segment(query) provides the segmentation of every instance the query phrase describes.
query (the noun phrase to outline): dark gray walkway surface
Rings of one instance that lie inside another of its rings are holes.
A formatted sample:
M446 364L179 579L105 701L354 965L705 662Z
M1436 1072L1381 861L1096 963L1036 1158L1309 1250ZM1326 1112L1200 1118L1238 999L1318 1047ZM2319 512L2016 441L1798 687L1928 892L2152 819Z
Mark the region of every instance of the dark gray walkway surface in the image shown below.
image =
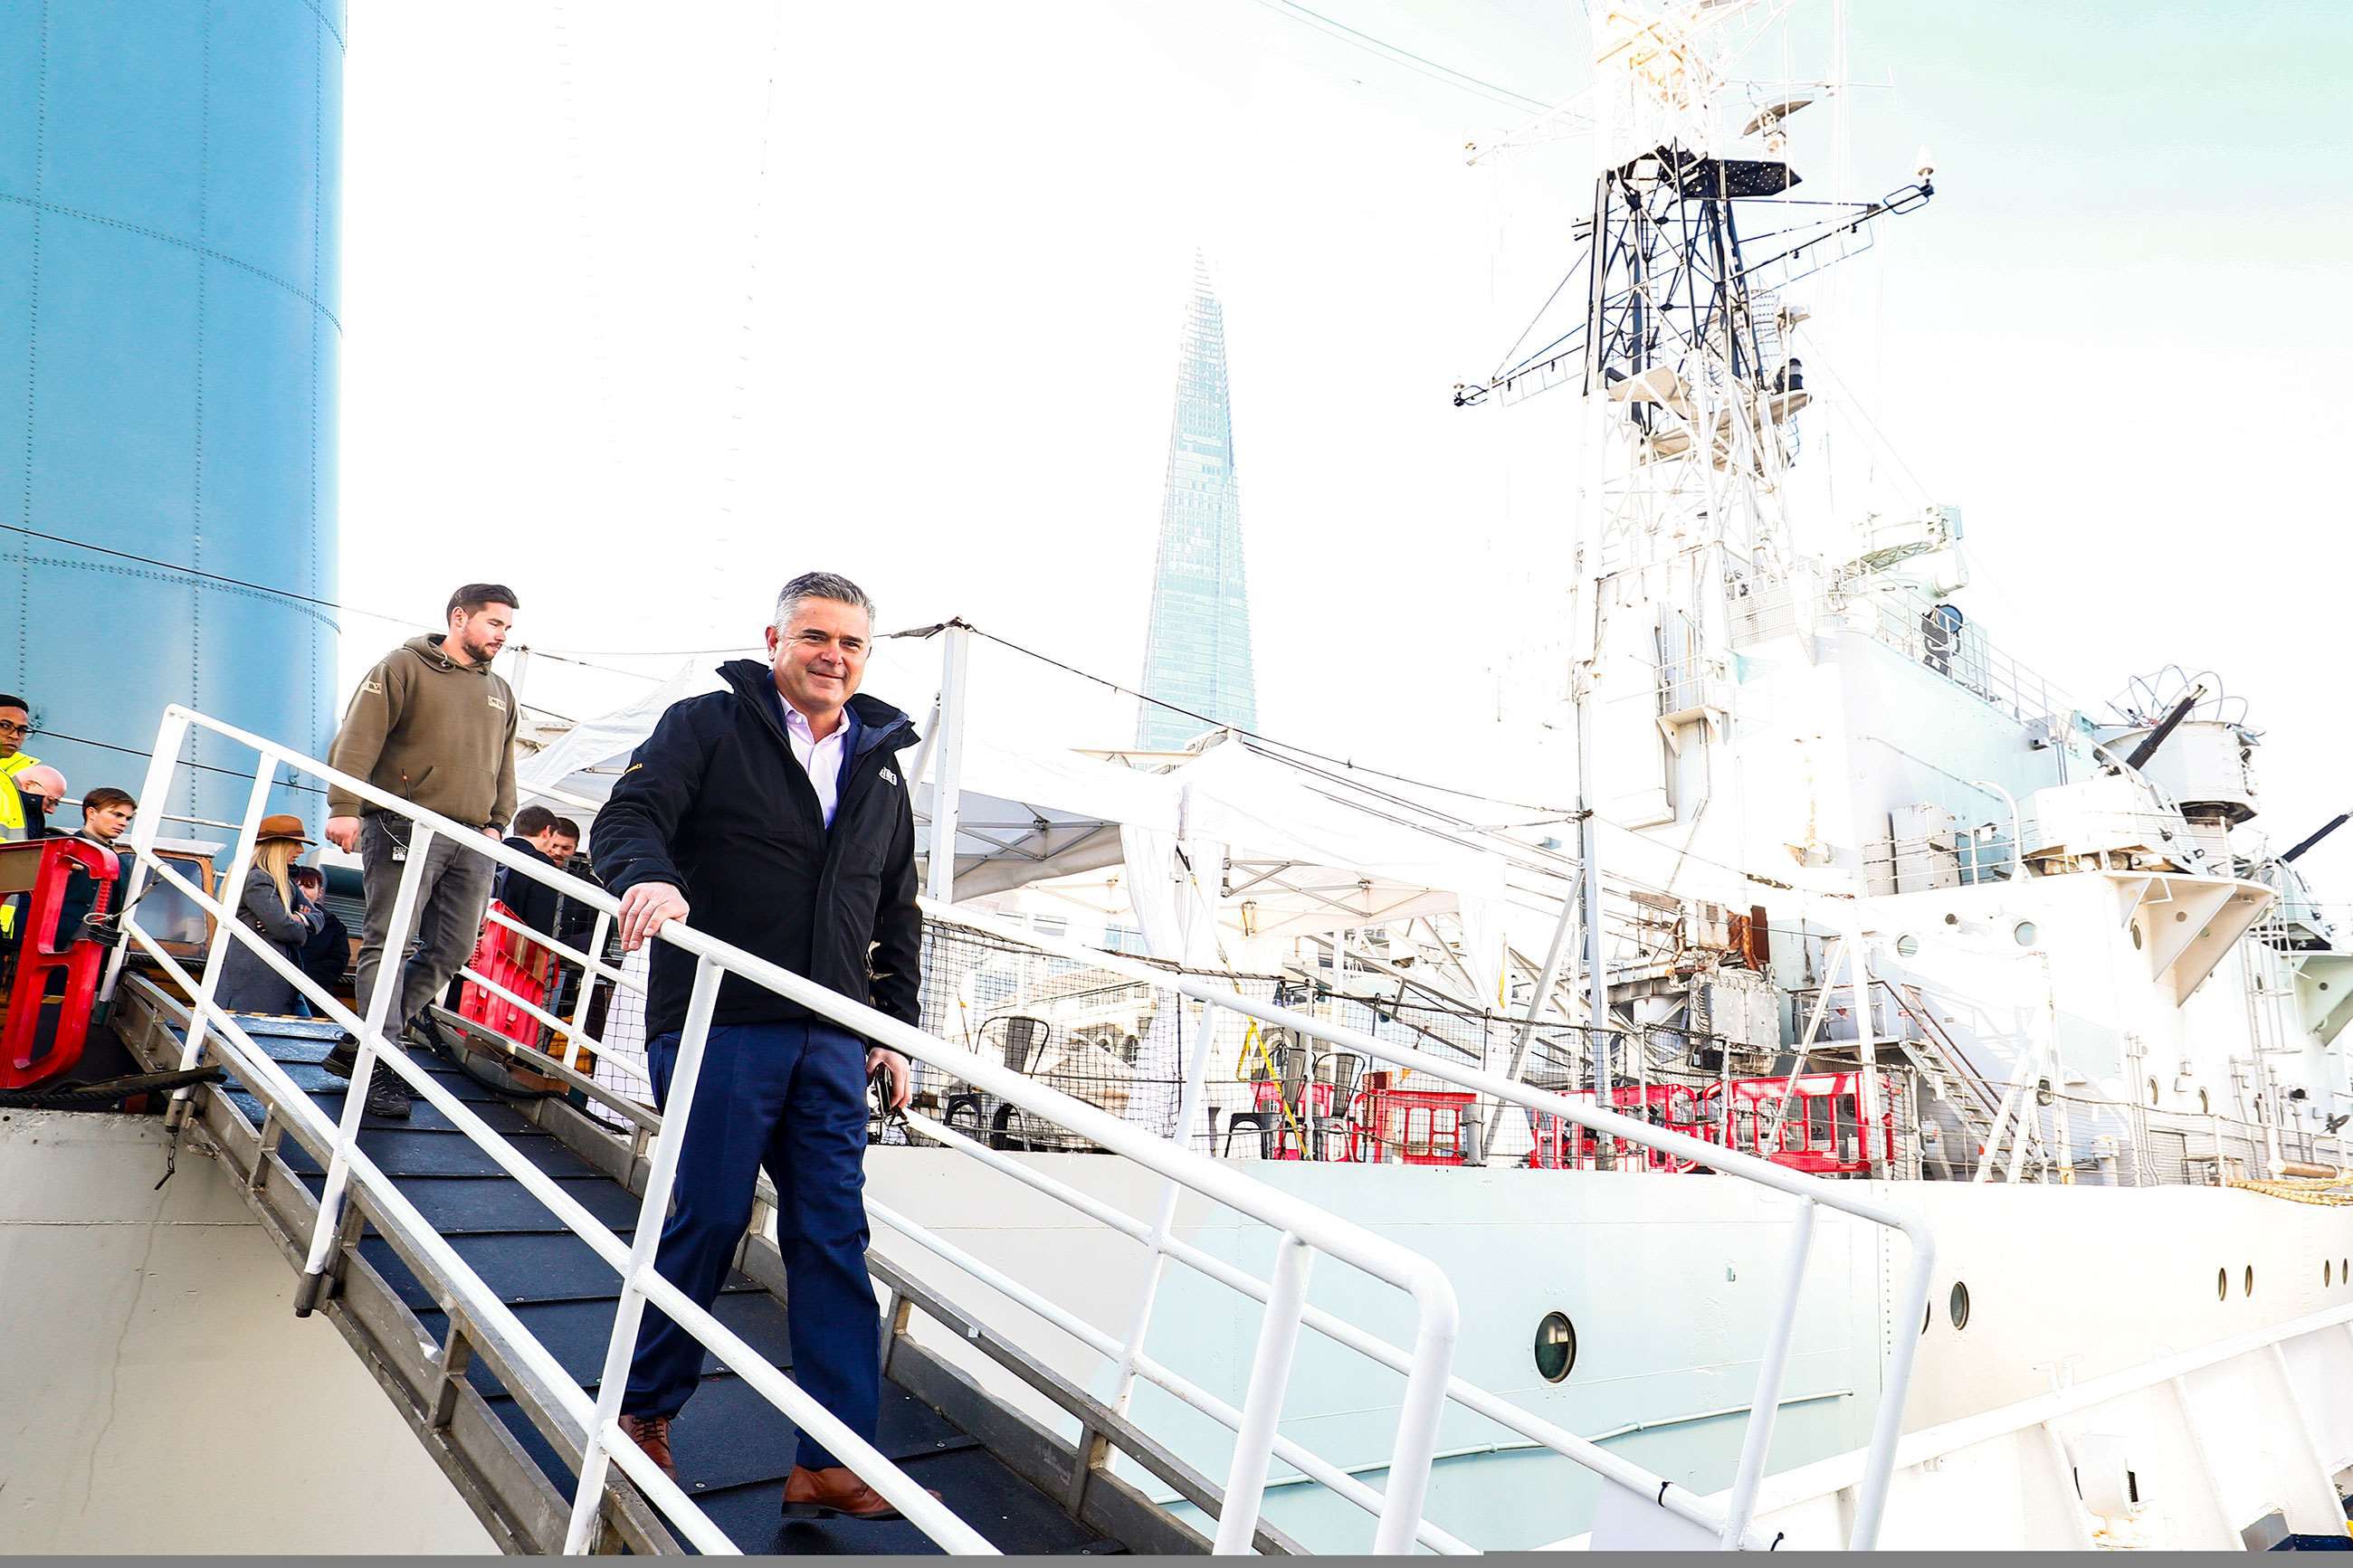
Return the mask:
M421 1098L407 1122L364 1121L360 1142L408 1198L593 1397L618 1300L617 1273ZM878 1553L938 1551L916 1528L904 1522L781 1521L778 1510L796 1442L794 1425L739 1377L707 1359L702 1388L672 1427L681 1482L744 1552ZM878 1447L1007 1553L1119 1552L928 1406L886 1382ZM446 1062L431 1061L435 1078L626 1239L636 1225L639 1199L523 1117L493 1090ZM334 1037L332 1026L275 1019L244 1019L249 1032L332 1116L339 1114L346 1085L316 1065ZM791 1365L785 1305L741 1273L733 1276L714 1310L716 1317L782 1368ZM470 1377L566 1499L575 1479L480 1359ZM445 1321L429 1292L371 1230L360 1251L400 1295L428 1338L439 1342ZM317 1192L324 1177L291 1140L281 1146L288 1163ZM260 1104L237 1084L223 1086L258 1126Z

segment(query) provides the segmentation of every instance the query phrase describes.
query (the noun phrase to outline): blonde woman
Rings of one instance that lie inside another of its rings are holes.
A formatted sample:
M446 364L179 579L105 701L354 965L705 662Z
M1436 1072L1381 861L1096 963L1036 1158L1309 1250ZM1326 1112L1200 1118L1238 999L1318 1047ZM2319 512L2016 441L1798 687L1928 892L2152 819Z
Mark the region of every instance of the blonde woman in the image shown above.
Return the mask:
M272 815L262 819L254 863L248 874L238 908L239 921L266 940L291 963L311 933L323 923L324 910L297 891L289 870L312 841L303 837L301 818L291 815ZM241 939L231 939L215 995L223 1007L235 1012L280 1014L295 1011L295 986L272 968Z

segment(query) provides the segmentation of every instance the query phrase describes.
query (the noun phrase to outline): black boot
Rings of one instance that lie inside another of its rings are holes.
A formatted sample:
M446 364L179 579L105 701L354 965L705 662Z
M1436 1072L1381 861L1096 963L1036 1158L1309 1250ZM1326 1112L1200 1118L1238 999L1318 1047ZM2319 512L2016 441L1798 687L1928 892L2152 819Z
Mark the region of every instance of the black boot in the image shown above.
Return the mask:
M364 1108L366 1115L382 1119L406 1121L411 1114L413 1097L404 1081L389 1068L379 1066L372 1070L365 1096Z
M358 1047L358 1037L344 1030L340 1036L337 1043L320 1064L326 1072L334 1077L349 1079L355 1069Z

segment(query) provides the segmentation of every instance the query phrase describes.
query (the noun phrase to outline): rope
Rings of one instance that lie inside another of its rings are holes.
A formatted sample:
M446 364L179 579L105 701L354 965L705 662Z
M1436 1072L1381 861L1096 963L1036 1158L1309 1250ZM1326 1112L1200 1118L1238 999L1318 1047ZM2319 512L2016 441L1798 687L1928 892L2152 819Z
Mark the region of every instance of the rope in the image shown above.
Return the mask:
M2353 1205L2353 1180L2340 1174L2337 1177L2322 1178L2281 1177L2269 1179L2234 1178L2224 1182L2227 1187L2250 1191L2303 1204L2333 1206Z
M169 1092L182 1088L224 1081L227 1075L216 1066L119 1078L94 1083L68 1080L43 1088L0 1090L0 1108L35 1110L74 1110L102 1109L136 1094Z

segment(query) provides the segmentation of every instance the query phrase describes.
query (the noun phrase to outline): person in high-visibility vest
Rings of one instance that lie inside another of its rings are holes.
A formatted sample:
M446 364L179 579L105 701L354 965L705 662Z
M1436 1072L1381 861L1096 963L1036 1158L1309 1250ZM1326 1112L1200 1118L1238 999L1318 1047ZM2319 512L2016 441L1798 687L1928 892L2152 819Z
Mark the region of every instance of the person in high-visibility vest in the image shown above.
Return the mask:
M20 749L31 731L29 711L24 699L12 695L0 695L0 839L23 838L27 824L22 798L16 788L15 778L26 769L40 764L38 758Z
M39 764L38 758L20 749L31 731L29 710L23 698L13 695L0 695L0 841L12 841L26 837L28 818L23 797L16 788L16 776ZM10 936L14 931L15 905L0 902L0 937Z

